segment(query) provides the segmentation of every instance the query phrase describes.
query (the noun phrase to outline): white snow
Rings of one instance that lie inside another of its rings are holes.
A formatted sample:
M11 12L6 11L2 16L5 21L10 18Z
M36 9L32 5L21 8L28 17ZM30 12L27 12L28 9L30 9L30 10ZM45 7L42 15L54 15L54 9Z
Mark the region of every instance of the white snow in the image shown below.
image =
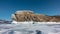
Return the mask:
M60 22L38 22L30 21L26 21L22 22L12 21L12 23L17 24L34 24L32 23L37 24L60 24Z
M41 34L60 34L60 25L56 24L26 24L28 25L24 24L8 24L10 25L6 24L1 24L0 27L0 34L36 34L36 30L42 31L41 32Z
M17 24L33 24L33 21L26 21L22 22L12 21L12 23Z
M56 33L51 32L49 33L47 34L60 34L60 32Z

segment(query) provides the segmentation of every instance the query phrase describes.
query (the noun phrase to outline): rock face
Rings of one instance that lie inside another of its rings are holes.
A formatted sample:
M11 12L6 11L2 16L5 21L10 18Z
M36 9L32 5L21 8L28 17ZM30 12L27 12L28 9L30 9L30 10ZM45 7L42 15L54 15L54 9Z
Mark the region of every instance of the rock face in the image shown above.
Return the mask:
M36 14L29 10L24 10L20 11L16 11L14 15L13 13L11 17L12 19L13 20L19 22L29 21L40 22L60 22L60 16L48 16L40 14Z

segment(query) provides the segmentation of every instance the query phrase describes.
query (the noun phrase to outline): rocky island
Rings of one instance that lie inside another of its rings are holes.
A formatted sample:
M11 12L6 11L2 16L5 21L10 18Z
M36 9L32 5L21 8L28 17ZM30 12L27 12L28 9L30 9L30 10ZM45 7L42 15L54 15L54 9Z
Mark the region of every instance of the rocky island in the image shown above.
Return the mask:
M21 11L16 11L14 14L13 13L11 17L13 21L20 22L30 21L39 22L60 22L60 16L50 16L42 14L37 14L32 11L28 10L19 10Z

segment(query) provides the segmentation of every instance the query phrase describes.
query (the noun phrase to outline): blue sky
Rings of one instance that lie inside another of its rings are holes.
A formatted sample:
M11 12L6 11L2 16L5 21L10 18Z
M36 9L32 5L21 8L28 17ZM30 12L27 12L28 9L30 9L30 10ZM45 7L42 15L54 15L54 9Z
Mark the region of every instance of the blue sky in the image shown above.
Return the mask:
M0 0L0 19L7 20L11 20L11 14L17 11L18 10L31 10L35 12L36 13L45 14L50 16L55 15L60 15L60 0Z

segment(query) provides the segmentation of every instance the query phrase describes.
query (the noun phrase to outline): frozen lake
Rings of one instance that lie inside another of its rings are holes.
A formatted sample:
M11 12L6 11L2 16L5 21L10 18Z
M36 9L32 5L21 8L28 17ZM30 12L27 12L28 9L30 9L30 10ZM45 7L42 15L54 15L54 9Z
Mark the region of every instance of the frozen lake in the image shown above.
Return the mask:
M58 24L0 24L0 34L60 34L60 25Z

